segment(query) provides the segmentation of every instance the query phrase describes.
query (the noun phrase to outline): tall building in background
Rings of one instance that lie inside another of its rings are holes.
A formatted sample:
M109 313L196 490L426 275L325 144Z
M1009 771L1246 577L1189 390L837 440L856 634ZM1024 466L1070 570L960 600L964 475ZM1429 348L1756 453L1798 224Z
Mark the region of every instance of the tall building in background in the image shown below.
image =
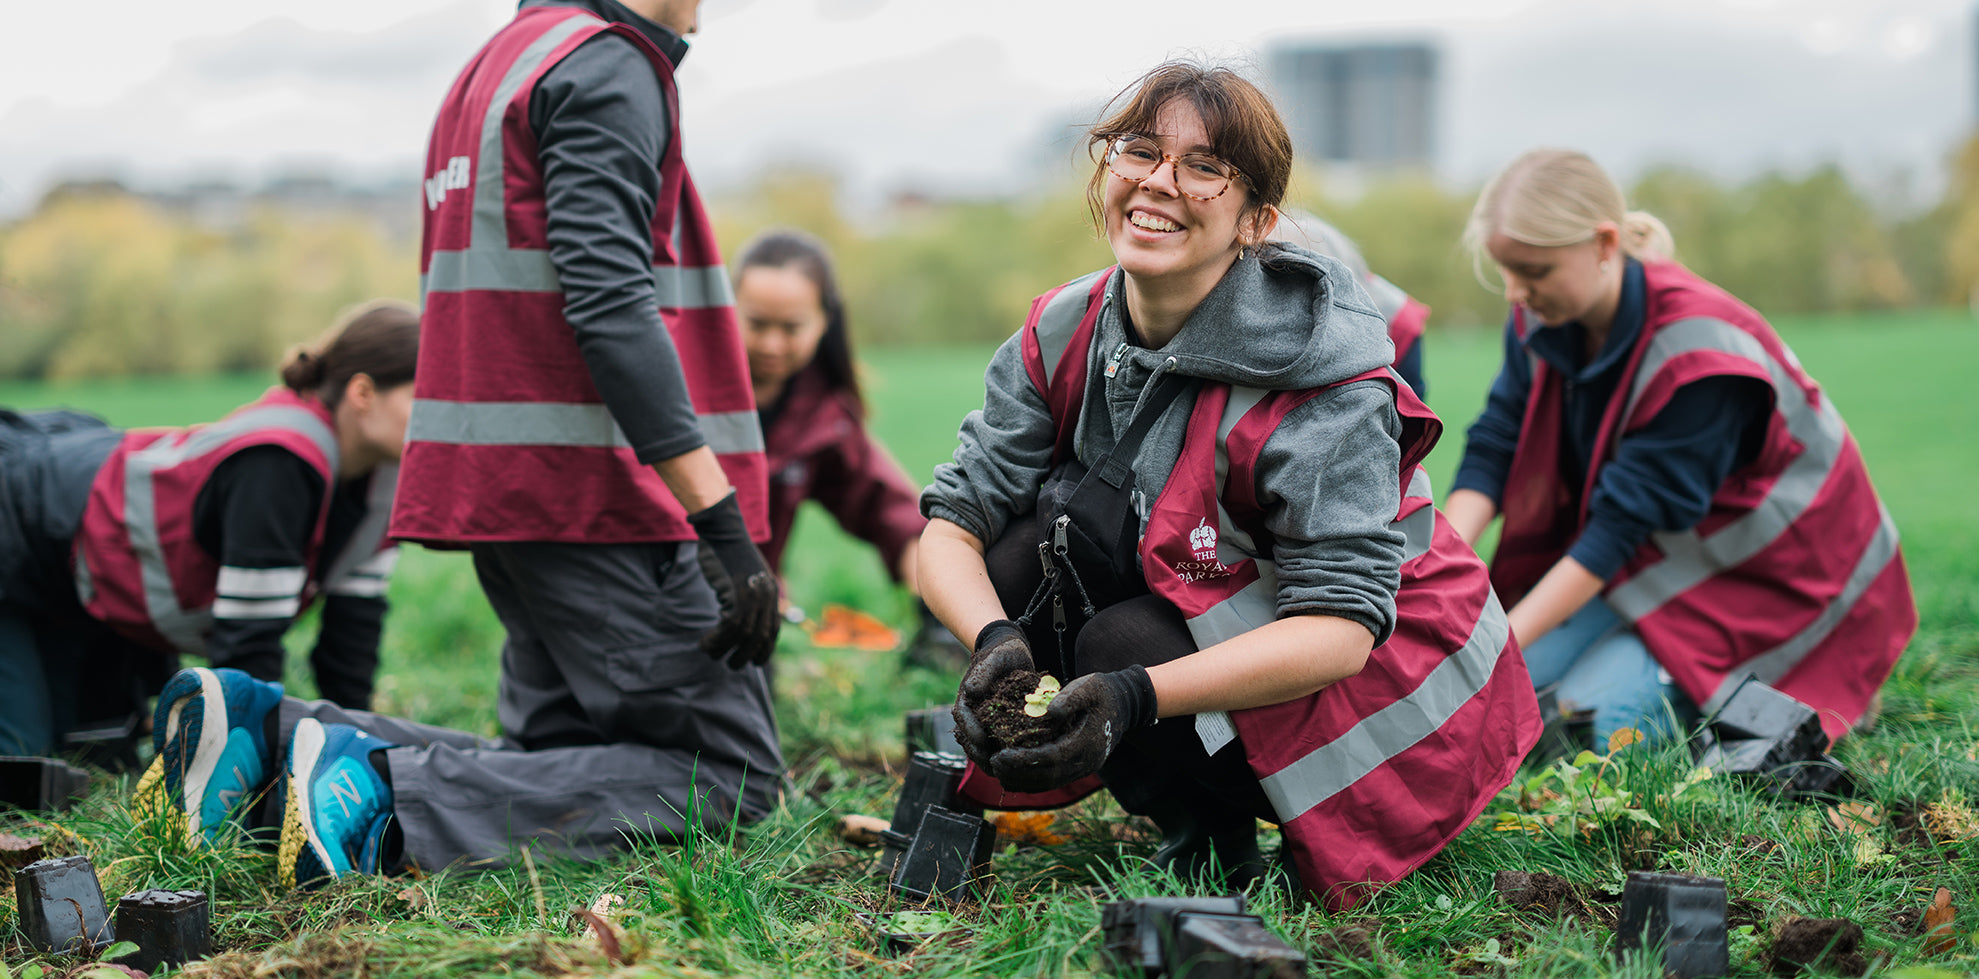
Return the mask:
M1298 154L1304 160L1371 168L1426 167L1434 164L1439 57L1437 48L1428 42L1356 43L1293 42L1274 48L1269 58L1269 73Z

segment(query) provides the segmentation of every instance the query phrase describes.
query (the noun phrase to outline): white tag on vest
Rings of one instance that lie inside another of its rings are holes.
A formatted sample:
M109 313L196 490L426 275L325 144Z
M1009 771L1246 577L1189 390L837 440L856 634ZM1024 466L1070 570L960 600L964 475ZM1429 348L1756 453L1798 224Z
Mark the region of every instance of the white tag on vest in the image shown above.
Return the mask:
M1199 737L1207 754L1214 755L1237 738L1237 733L1227 713L1222 711L1200 713L1196 715L1195 725Z

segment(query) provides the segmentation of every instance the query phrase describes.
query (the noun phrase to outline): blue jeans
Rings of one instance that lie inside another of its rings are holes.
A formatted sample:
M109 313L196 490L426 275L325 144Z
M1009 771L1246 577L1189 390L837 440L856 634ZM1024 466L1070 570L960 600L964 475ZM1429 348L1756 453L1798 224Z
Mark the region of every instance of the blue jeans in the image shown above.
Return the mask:
M1523 651L1534 686L1541 689L1558 683L1558 699L1562 710L1594 709L1594 733L1602 745L1615 730L1632 727L1640 730L1649 744L1680 735L1698 716L1697 708L1683 691L1672 683L1638 636L1598 597Z
M27 617L4 605L0 605L0 755L36 756L52 754L57 742L56 711L35 628Z

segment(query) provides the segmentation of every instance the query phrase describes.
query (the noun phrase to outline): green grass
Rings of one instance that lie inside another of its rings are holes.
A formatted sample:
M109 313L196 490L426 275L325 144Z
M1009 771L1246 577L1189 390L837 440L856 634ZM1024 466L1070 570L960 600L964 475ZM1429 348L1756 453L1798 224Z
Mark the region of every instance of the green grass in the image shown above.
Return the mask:
M1086 975L1106 970L1096 955L1100 903L1115 897L1173 893L1185 886L1145 869L1153 836L1098 797L1058 816L1066 844L999 849L989 899L959 912L969 931L898 960L881 957L855 914L891 906L866 852L838 843L830 826L843 813L887 814L899 785L902 710L949 701L955 677L902 665L900 654L818 649L789 628L778 657L779 716L793 783L785 807L749 831L675 847L642 845L613 860L585 865L538 855L532 867L357 881L294 896L275 887L271 855L244 844L192 851L172 842L161 820L130 815L125 784L109 779L61 819L0 813L0 831L42 838L54 853L90 853L111 896L148 886L198 887L211 893L220 955L199 970L213 976L653 975L674 976ZM1949 886L1962 907L1979 895L1979 839L1930 841L1892 819L1920 802L1979 807L1979 528L1962 493L1979 482L1979 457L1961 443L1979 420L1967 373L1979 362L1979 326L1961 312L1784 321L1780 329L1848 418L1900 528L1924 624L1886 689L1882 725L1838 748L1886 818L1860 835L1836 828L1822 807L1782 805L1720 780L1676 792L1691 767L1678 750L1625 749L1616 764L1659 828L1641 837L1608 826L1585 838L1494 832L1487 817L1422 869L1347 916L1293 906L1269 892L1256 905L1274 931L1314 955L1316 974L1431 977L1459 971L1520 976L1657 976L1653 964L1613 959L1604 901L1634 865L1726 877L1736 923L1753 926L1735 939L1734 975L1763 975L1769 928L1791 915L1850 917L1863 925L1880 975L1928 965L1957 975L1974 971L1973 919L1962 911L1956 951L1926 956L1915 922L1936 886ZM463 556L411 548L393 581L380 707L431 722L491 732L500 635ZM960 416L980 402L983 349L874 351L866 358L875 428L917 480L948 455ZM209 419L257 394L261 377L69 386L0 385L0 405L89 407L120 424L173 424ZM786 564L792 595L802 607L851 603L904 626L912 609L873 556L815 511L805 514ZM1430 472L1445 485L1498 359L1495 333L1432 333L1428 355L1432 403L1450 424ZM1510 869L1554 872L1589 887L1589 916L1558 919L1506 907L1492 892L1493 873ZM608 893L619 896L626 965L611 965L570 913ZM19 944L11 902L0 903L0 955L16 973L30 960L57 974L81 959L31 956ZM1379 946L1372 958L1335 955L1332 933L1349 921L1371 922Z

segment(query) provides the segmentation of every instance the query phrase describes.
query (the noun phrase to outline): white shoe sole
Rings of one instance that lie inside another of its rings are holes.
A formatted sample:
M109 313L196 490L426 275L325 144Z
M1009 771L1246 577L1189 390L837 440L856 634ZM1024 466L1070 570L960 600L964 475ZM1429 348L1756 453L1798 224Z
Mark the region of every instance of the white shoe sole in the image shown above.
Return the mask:
M206 668L195 671L201 682L200 699L202 718L199 741L192 754L190 770L183 773L179 797L184 800L187 817L188 839L202 841L202 809L206 790L225 751L229 730L224 690L216 674ZM180 729L181 714L190 698L184 698L172 706L167 719L167 741Z
M303 816L314 812L310 776L315 769L325 746L325 730L320 722L312 718L305 718L294 729L288 762L288 776L293 795L292 801L297 807L298 820L305 833L308 844L322 866L334 880L338 875L328 849L320 837L314 819Z

